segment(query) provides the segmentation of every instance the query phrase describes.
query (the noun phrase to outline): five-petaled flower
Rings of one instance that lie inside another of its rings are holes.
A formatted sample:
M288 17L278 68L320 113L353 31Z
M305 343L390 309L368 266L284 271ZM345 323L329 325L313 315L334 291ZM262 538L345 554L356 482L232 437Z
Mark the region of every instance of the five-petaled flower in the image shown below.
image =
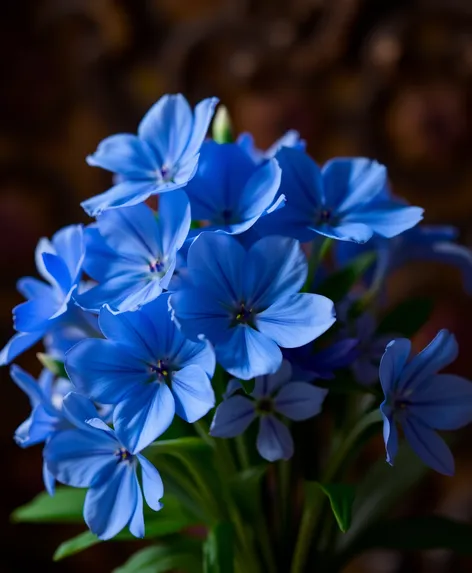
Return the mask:
M135 205L144 201L152 195L171 191L184 187L196 172L200 147L207 133L218 99L208 98L198 103L193 114L187 100L180 94L163 96L145 115L138 128L138 135L126 134L119 134L108 137L100 143L95 153L87 158L88 165L101 167L118 175L118 183L104 193L82 202L82 206L89 215L96 216L106 209Z
M381 409L384 421L384 437L387 454L387 461L392 465L398 448L398 438L396 423L400 424L407 440L417 455L430 467L443 474L450 475L454 474L454 460L450 449L434 430L452 430L462 427L472 421L472 383L465 379L452 374L437 374L437 371L445 367L455 360L458 350L456 338L446 330L441 330L429 345L417 355L409 360L412 345L408 339L398 339L390 342L380 363L380 380L385 396Z

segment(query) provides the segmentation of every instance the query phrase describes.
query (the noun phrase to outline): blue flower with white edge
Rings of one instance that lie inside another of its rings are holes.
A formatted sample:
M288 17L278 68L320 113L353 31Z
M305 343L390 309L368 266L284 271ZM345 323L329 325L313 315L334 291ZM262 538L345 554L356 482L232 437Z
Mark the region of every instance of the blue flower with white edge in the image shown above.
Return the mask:
M221 230L231 234L238 234L248 230L260 217L280 207L283 201L282 195L275 201L281 179L281 170L275 158L268 160L257 166L237 144L220 144L210 141L203 143L197 173L185 188L190 200L193 220L206 221L209 225L209 230Z
M363 243L369 240L374 234L389 238L393 237L415 226L423 218L423 208L408 206L389 195L386 167L367 158L337 158L329 161L321 168L306 154L301 150L285 147L275 155L282 170L282 180L279 192L285 195L286 201L283 211L277 211L257 222L257 230L264 235L276 233L295 238L303 242L311 241L319 234L333 239Z
M132 453L126 439L118 430L114 431L101 420L91 401L73 392L67 395L64 400L64 411L70 421L76 428L55 433L48 443L44 453L48 469L58 481L72 487L89 488L86 494L83 513L85 521L90 530L102 540L111 539L127 526L134 537L144 538L145 530L143 511L143 495L150 508L156 511L162 509L163 484L159 472L139 451ZM138 467L141 467L142 483L142 491L137 476Z
M45 238L41 239L37 245L35 257L38 271L47 283L32 277L25 277L19 280L17 284L18 291L28 300L13 309L14 328L18 331L0 352L0 365L8 364L19 355L32 346L55 327L64 319L69 308L74 304L71 299L80 279L85 251L82 225L64 227L54 235L51 242Z
M87 253L84 263L84 269L98 284L75 298L83 308L98 312L103 305L107 303L114 313L135 310L158 297L165 289L171 289L177 260L177 252L182 246L189 232L191 220L189 203L185 192L179 190L160 198L159 217L145 204L105 212L99 216L96 224L86 230Z
M118 434L125 437L130 451L134 453L148 445L168 428L176 414L186 421L192 423L204 416L214 405L215 399L211 381L215 367L214 353L208 342L201 340L197 342L186 339L172 320L168 307L168 294L163 295L135 312L113 314L105 307L101 310L99 320L100 327L106 339L91 339L80 342L67 353L65 367L72 381L79 391L101 404L115 404L113 423Z
M236 380L230 382L225 400L217 407L210 429L210 435L223 438L231 438L242 434L256 418L259 418L259 429L256 443L259 454L265 459L271 462L281 459L286 460L293 456L294 446L289 429L278 417L282 416L297 421L305 420L317 415L321 410L322 403L327 393L325 389L318 388L306 382L294 381L289 361L283 361L280 370L275 374L256 377L254 391L248 396L236 392L241 388L240 382Z
M202 232L195 240L188 251L188 271L189 283L170 296L170 305L184 334L196 340L203 334L214 346L218 362L231 374L244 380L268 373L275 373L281 365L282 353L279 347L292 348L306 344L324 333L335 321L334 305L330 299L320 295L298 292L305 283L308 271L307 262L298 242L292 239L276 236L266 237L258 241L247 251L233 236L221 233Z
M430 344L414 357L410 358L411 344L408 339L397 339L390 342L385 351L380 364L380 380L386 398L380 407L384 422L384 438L387 454L387 460L392 466L398 449L398 436L396 424L401 426L405 437L412 448L425 464L442 474L454 475L454 460L450 449L434 430L455 430L472 422L472 383L464 378L451 374L438 374L437 372L454 361L457 357L458 347L455 337L443 328Z
M268 159L275 157L278 151L283 147L287 147L305 150L306 142L300 138L299 133L295 130L290 130L272 144L268 149L264 151L256 147L252 134L246 132L239 135L237 143L247 154L251 158L254 163L258 164Z
M164 95L145 115L138 128L138 135L126 134L117 134L102 140L95 153L87 158L87 163L92 166L97 166L112 172L118 176L116 184L104 193L82 202L82 206L89 215L96 216L106 209L136 205L153 195L171 191L184 187L195 174L197 167L200 148L208 130L218 100L214 97L203 100L195 107L194 114L183 95Z

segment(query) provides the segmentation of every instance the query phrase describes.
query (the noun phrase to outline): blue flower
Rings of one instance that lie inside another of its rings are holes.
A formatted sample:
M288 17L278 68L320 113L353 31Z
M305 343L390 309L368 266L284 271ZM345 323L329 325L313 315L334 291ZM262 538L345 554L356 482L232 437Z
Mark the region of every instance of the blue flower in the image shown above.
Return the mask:
M190 283L171 295L170 304L176 319L187 336L196 339L202 334L214 345L218 362L231 374L245 380L268 373L275 373L281 365L282 355L279 347L292 348L304 345L324 333L335 321L334 306L331 300L319 295L298 292L305 282L307 275L307 262L298 242L292 239L277 236L265 237L254 244L248 251L231 235L204 232L195 239L188 252L188 274Z
M398 438L396 423L401 425L405 437L414 451L428 466L445 475L452 475L454 471L454 461L450 449L434 430L454 430L466 425L472 420L472 383L465 379L452 374L437 374L437 371L445 367L454 361L458 352L458 347L455 337L446 330L441 330L429 345L417 355L410 359L411 343L406 339L398 339L391 342L386 349L380 365L380 380L386 398L380 407L384 421L384 437L387 454L387 461L392 465L398 448Z
M88 165L101 167L118 175L118 182L109 190L82 203L83 208L90 216L96 216L106 209L135 205L144 201L151 195L167 192L184 187L196 172L200 147L205 137L218 100L214 98L205 99L196 106L194 114L186 100L181 94L163 96L145 115L138 128L138 135L126 134L118 134L107 138L100 143L95 153L87 158Z
M134 536L143 538L145 532L142 494L137 475L137 467L141 466L142 476L142 488L147 504L156 511L162 508L160 501L163 495L163 484L157 469L139 452L131 453L127 440L117 431L111 430L99 417L92 403L86 398L72 392L64 398L64 410L69 419L77 428L58 432L49 441L45 449L45 457L48 469L58 481L74 487L89 488L85 498L84 509L84 519L91 531L101 539L106 540L116 536L126 525Z
M36 265L39 273L49 284L32 277L25 277L19 280L17 284L18 291L29 300L13 308L14 326L18 332L6 345L0 353L0 366L9 363L20 354L32 346L62 321L68 309L72 306L71 297L77 286L80 279L85 250L82 225L67 227L57 232L50 241L45 238L40 240L36 249Z
M319 234L335 239L363 243L367 241L375 234L390 238L397 235L414 226L422 219L423 209L408 206L390 196L387 185L387 175L385 167L375 161L363 158L339 158L331 160L320 169L314 161L301 150L284 147L277 153L276 157L282 169L282 179L280 190L286 197L286 203L283 210L276 211L258 222L257 228L260 233L266 235L274 232L295 238L303 242L311 241Z
M64 417L62 410L63 397L73 388L69 380L62 378L54 380L54 375L48 370L44 369L37 381L25 371L16 365L13 365L10 370L10 374L13 381L29 398L32 410L30 415L15 431L15 440L18 445L24 448L48 441L54 433L66 428L70 425ZM55 480L43 463L43 475L45 486L49 494L53 496L55 485Z
M170 284L173 277L177 259L177 253L187 237L190 226L190 208L186 194L182 191L175 192L161 197L159 215L158 219L153 211L144 204L105 212L99 216L96 225L86 230L87 253L84 263L84 270L99 283L76 298L79 305L87 309L97 311L107 303L113 311L120 312L134 310L158 297L164 289L172 288Z
M209 230L222 230L231 234L237 234L246 231L262 216L278 208L283 201L283 197L274 202L281 180L281 171L276 160L271 159L257 166L237 144L218 144L211 141L203 144L197 172L195 176L186 188L191 204L193 220L207 221L210 226Z
M287 147L305 150L306 144L304 140L301 140L298 132L294 130L289 130L280 138L276 141L265 151L260 150L255 146L253 136L249 133L242 133L237 140L237 144L244 150L254 163L258 164L268 159L275 157L278 151L283 147Z
M113 423L116 430L126 441L130 452L134 453L148 445L168 428L176 414L185 420L192 423L204 416L214 405L214 394L210 380L215 370L215 360L213 351L208 343L200 340L196 342L186 339L177 328L170 315L168 308L168 295L164 295L137 311L114 315L105 307L100 311L99 325L107 340L93 339L80 342L66 354L66 369L71 379L80 392L100 403L115 405Z
M286 460L293 456L294 444L289 430L276 414L297 421L305 420L318 414L327 391L316 387L305 382L293 381L291 367L288 361L283 361L280 370L275 374L256 377L254 389L250 397L235 393L242 387L236 379L230 382L226 398L217 408L210 429L210 434L215 437L230 438L241 435L256 418L260 418L258 435L256 444L260 455L265 459L272 462L281 459Z

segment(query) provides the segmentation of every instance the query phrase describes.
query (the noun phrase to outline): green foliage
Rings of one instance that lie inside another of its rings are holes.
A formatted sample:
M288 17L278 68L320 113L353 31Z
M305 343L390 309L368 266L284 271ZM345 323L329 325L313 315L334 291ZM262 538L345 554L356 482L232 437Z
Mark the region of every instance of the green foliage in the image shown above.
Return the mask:
M16 509L11 516L12 520L18 522L40 522L63 523L83 522L83 505L86 493L86 489L81 489L62 486L56 489L55 495L51 497L48 493L44 492L35 497L32 501L27 504Z
M177 570L183 573L202 573L201 543L195 541L182 539L169 544L146 547L136 553L122 566L114 570L113 573L164 573Z
M317 293L327 296L334 302L338 302L346 296L365 273L374 263L376 259L376 252L367 252L355 258L350 264L339 271L331 274L324 280L316 290Z
M262 510L260 501L261 485L262 480L267 470L267 465L259 465L261 466L252 467L236 474L234 476L229 483L230 490L232 495L245 518L250 522L255 519Z
M427 298L417 297L403 301L385 315L379 323L377 331L380 334L394 334L410 338L419 331L422 326L428 321L432 313L434 306L434 300Z
M68 379L69 378L64 366L63 362L58 360L47 354L43 353L37 353L36 355L41 364L46 368L52 372L55 376Z
M234 573L234 559L233 536L233 527L231 523L225 522L219 522L211 529L203 547L204 553L204 573Z
M344 484L322 484L318 482L305 482L306 503L311 503L311 500L318 494L314 490L320 489L327 497L330 503L331 509L341 531L345 532L349 529L351 522L352 508L355 496L355 490L353 486Z

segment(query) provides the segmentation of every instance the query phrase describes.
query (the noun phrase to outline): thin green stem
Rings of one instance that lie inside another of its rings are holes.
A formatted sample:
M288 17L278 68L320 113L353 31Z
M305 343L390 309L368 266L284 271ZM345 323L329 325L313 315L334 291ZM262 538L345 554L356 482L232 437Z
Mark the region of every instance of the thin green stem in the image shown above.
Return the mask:
M312 246L312 250L309 257L308 262L308 270L307 279L303 288L303 292L311 292L316 272L328 252L330 248L333 240L324 236L317 245L315 241Z
M248 452L244 438L244 435L240 434L235 439L236 448L240 465L243 470L247 469L251 466Z

